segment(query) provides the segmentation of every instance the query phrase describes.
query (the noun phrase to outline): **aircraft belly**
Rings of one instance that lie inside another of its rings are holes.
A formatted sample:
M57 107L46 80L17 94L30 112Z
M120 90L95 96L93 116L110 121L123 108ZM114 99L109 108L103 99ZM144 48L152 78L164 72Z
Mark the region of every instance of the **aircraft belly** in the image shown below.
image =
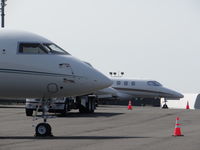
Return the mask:
M131 95L134 97L138 97L149 98L153 97L153 98L157 96L160 96L156 93L150 92L152 93L148 92L144 92L136 91L130 91L132 92L127 91L126 94Z

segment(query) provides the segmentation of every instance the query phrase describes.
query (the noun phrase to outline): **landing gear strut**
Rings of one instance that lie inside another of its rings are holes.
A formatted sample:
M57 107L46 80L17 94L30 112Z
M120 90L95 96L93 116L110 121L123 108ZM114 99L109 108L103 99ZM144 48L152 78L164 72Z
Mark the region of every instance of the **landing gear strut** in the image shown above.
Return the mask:
M51 127L47 122L48 117L46 113L48 112L50 104L51 104L51 100L49 99L41 99L41 100L38 107L37 108L35 112L35 114L33 120L33 121L38 119L36 118L37 114L37 113L40 108L42 109L42 114L41 118L43 118L43 122L38 124L35 129L35 136L41 137L52 136L53 136L52 134ZM42 107L39 107L40 106Z
M168 109L167 102L166 104L167 100L165 97L164 102L164 106L163 104L162 109Z

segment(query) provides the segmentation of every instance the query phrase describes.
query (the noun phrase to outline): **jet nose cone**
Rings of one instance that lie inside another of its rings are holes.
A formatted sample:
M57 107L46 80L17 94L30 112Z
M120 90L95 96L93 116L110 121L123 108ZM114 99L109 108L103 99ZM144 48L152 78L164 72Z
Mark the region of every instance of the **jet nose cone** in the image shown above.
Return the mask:
M180 93L176 92L177 99L178 98L184 98L184 95Z
M163 92L167 93L169 95L168 98L173 99L179 99L184 97L184 95L180 93L170 89L166 88L165 87Z
M174 91L171 90L170 93L171 97L175 99L179 99L184 97L184 95L178 92Z
M76 59L71 59L75 62L73 66L73 73L77 76L76 80L78 92L74 93L77 95L79 95L90 94L99 90L102 89L109 87L112 83L112 81L107 77L100 72L94 68L88 63L83 62Z
M107 77L98 71L96 70L95 69L96 73L95 71L95 76L93 80L94 82L94 88L101 89L107 88L107 87L111 86L113 82L111 81L113 80L111 80Z

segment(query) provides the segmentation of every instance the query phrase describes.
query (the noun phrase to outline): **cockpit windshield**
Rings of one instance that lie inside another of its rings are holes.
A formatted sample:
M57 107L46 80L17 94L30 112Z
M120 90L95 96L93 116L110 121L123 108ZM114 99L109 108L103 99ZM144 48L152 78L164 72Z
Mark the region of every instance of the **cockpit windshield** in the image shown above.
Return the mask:
M84 61L84 63L91 67L92 68L94 67L89 63Z
M146 83L150 86L162 86L159 82L155 81L149 81Z
M69 55L69 53L68 53L64 50L55 44L51 43L44 43L43 46L52 54L62 54Z
M19 43L19 53L24 54L55 54L70 55L70 54L55 44L51 43L42 43L44 44L38 43Z

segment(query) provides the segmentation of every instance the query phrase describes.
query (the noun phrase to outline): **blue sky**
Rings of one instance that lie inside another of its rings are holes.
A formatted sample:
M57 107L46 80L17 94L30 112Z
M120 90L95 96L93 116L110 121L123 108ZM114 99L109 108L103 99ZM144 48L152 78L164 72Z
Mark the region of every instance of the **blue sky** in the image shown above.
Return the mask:
M108 71L125 71L125 78L155 79L167 87L183 92L200 92L200 41L200 2L197 0L56 0L8 0L6 8L6 27L25 30L40 34L55 42L76 57L89 62L96 68L108 76Z

